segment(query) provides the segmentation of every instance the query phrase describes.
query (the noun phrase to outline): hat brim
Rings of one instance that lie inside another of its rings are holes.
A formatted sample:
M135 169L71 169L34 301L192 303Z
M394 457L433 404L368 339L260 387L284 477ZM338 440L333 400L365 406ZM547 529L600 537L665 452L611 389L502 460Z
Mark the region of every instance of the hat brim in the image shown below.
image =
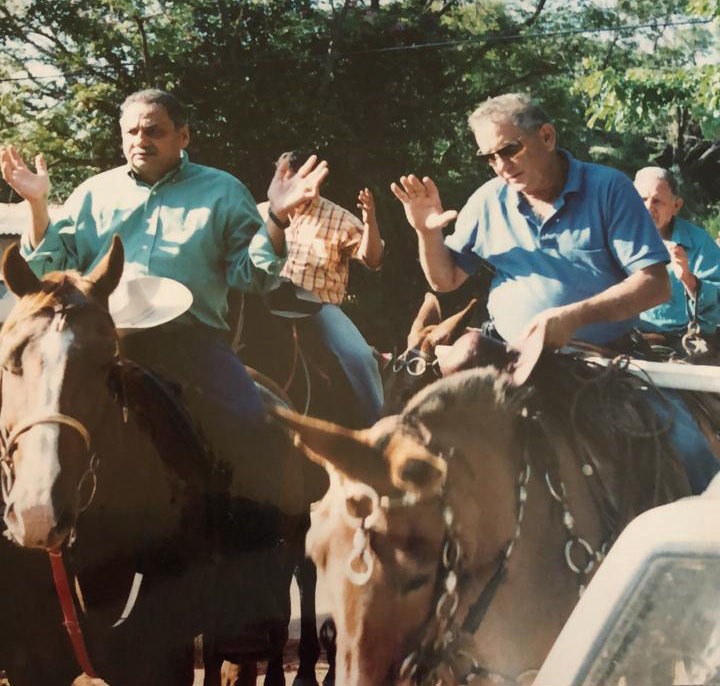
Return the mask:
M187 311L193 302L192 292L183 284L167 277L144 275L121 281L109 298L109 310L117 329L148 329L169 322Z

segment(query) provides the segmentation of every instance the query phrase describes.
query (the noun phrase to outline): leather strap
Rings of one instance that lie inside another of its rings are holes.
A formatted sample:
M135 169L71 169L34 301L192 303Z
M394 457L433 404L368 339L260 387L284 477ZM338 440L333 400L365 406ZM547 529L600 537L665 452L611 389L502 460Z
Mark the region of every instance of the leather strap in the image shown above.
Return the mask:
M56 590L63 614L64 621L78 664L86 675L91 678L99 678L90 661L81 628L78 619L63 560L61 551L48 551Z

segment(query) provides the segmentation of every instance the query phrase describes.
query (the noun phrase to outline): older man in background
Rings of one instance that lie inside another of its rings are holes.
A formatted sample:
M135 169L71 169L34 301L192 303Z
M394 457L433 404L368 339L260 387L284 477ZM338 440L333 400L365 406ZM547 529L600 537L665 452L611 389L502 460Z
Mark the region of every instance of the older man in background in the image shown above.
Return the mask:
M661 167L649 166L639 170L635 177L635 185L670 253L671 261L668 267L672 294L669 300L640 314L640 330L662 336L662 342L681 351L681 339L687 333L689 324L696 323L700 333L712 345L717 346L717 330L720 323L720 248L705 230L678 216L684 200L679 196L676 181L671 172Z

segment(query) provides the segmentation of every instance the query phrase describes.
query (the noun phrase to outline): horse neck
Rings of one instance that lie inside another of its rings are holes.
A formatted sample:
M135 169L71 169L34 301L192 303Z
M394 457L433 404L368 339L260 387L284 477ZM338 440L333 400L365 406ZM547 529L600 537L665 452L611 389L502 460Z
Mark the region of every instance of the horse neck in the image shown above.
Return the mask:
M527 440L537 447L537 437L517 430L506 459L507 473L495 482L494 499L498 501L501 493L508 493L496 505L495 515L489 514L487 502L480 501L482 513L473 516L484 532L489 528L497 528L493 550L478 549L468 562L469 567L459 609L459 617L466 617L499 565L505 566L505 579L499 586L474 634L478 662L499 673L515 677L527 671L539 668L579 597L580 577L568 567L564 552L568 539L562 516L565 510L571 513L577 533L598 551L604 541L605 529L594 504L588 484L567 444L560 443L556 448L542 443L536 451L528 450ZM564 506L553 497L547 480L556 491L565 490ZM520 494L524 477L527 498L521 509ZM503 560L508 540L512 542L511 554ZM519 424L527 427L531 419L518 419ZM462 503L471 500L464 494ZM513 477L513 483L508 488L508 480Z
M83 565L92 567L118 556L131 556L145 550L155 542L169 540L178 532L188 503L186 490L178 475L169 469L147 431L140 427L137 417L131 412L126 414L108 390L104 403L104 421L92 433L92 445L99 459L97 471L97 489L91 504L79 517L77 530L76 557Z

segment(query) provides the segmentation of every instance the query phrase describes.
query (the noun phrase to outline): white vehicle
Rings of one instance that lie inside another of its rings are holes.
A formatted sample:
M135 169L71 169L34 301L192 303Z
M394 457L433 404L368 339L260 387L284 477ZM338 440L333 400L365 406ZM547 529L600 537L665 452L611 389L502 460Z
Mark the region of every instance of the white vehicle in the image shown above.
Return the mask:
M619 537L565 625L534 682L534 686L623 686L720 685L720 479L719 475L704 494L650 510L636 518Z

